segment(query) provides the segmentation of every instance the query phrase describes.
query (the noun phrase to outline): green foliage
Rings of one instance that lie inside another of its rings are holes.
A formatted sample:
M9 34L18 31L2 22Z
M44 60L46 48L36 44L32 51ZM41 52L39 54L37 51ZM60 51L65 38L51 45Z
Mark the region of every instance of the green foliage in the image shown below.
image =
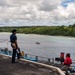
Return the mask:
M32 34L36 34L47 35L52 35L59 36L57 35L64 36L71 36L75 37L75 24L67 26L61 25L63 26L26 26L22 27L24 26L20 27L0 27L0 32L11 32L12 29L16 29L18 33Z

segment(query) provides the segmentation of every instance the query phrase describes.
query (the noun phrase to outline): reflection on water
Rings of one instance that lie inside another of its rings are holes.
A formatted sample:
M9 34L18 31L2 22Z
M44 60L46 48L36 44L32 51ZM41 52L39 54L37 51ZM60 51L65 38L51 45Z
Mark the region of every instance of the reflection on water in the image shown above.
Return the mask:
M29 34L17 34L18 40L19 45L21 49L22 50L26 53L36 55L47 57L52 57L50 58L54 57L58 57L62 51L63 52L66 54L66 53L70 53L73 60L75 61L75 57L74 59L75 55L75 38L73 37L68 37L54 36L39 35ZM0 47L7 47L11 50L10 42L8 42L9 40L10 32L9 34L5 33L0 33L0 40L1 38L0 43ZM2 38L3 40L7 39L7 41L1 42ZM41 43L39 45L35 43L37 42Z

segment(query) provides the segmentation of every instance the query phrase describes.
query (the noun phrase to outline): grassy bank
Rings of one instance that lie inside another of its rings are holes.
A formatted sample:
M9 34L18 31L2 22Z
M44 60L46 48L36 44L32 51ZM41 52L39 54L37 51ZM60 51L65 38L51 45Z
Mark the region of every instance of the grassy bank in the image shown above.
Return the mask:
M18 34L19 33L32 34L37 34L46 35L50 35L59 36L57 35L62 36L71 36L75 37L75 26L71 26L73 25L69 26L29 26L15 27L0 27L0 32L11 32L12 29L17 29Z

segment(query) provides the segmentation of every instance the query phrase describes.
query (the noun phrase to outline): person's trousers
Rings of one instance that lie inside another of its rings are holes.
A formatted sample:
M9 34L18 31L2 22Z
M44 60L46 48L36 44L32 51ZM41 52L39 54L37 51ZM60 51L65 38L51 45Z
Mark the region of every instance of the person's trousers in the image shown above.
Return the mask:
M12 63L15 63L16 55L17 53L17 59L21 58L20 57L19 54L18 54L16 49L13 49L12 58Z

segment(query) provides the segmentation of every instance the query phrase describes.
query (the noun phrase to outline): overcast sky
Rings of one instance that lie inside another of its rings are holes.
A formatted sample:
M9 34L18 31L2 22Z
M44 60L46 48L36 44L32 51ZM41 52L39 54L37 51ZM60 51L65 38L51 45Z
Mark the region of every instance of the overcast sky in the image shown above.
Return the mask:
M56 25L67 25L74 24L75 22L75 0L0 0L0 26L32 26L32 25L36 26L45 25L49 26Z

